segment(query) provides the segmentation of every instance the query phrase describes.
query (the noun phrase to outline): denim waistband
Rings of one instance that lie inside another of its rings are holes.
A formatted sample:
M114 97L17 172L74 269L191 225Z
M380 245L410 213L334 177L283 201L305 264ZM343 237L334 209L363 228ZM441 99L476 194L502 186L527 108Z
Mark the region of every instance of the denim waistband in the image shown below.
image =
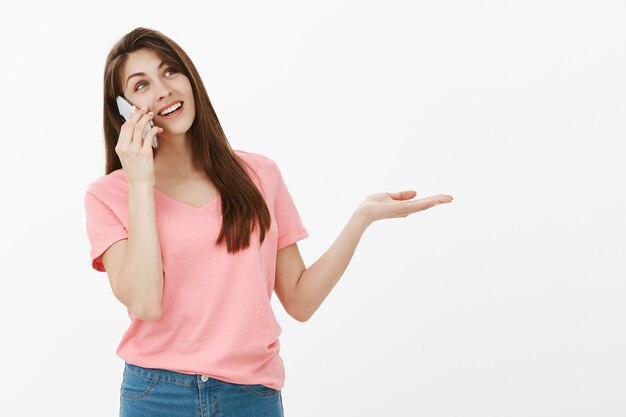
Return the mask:
M198 386L198 384L213 385L212 386L226 384L226 381L200 374L187 374L159 368L146 368L125 362L125 372L130 372L140 376L170 383L185 386Z

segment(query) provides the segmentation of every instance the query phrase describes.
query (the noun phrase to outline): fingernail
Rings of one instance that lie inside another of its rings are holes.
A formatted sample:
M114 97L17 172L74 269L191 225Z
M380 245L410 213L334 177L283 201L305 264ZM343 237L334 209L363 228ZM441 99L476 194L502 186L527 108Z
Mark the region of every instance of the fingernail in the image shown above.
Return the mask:
M153 113L152 111L147 113L152 116L154 115L154 112Z
M131 111L131 114L134 114L136 108L133 104Z
M147 106L143 106L145 107L140 108L145 111L146 109L147 111Z

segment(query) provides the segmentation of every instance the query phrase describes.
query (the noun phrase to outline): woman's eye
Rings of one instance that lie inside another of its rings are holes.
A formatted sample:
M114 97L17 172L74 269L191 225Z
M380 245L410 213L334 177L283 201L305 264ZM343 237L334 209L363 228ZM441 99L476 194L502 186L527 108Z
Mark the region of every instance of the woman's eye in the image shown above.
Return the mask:
M165 73L171 72L172 73L176 73L177 71L176 69L172 68L168 68ZM139 89L138 87L143 84L147 84L144 82L139 82L135 87L135 91L138 91Z

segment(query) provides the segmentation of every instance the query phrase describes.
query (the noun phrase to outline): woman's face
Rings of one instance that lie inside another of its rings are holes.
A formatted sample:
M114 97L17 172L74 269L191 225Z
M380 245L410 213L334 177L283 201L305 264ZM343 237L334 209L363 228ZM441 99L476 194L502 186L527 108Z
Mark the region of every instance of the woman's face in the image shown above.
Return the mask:
M154 51L144 48L130 53L122 71L121 78L123 85L123 93L125 97L138 107L145 107L154 112L153 124L165 130L158 136L175 136L183 134L189 129L195 119L195 107L191 83L178 67L173 67L161 59ZM169 117L160 114L164 110L181 101L184 105Z

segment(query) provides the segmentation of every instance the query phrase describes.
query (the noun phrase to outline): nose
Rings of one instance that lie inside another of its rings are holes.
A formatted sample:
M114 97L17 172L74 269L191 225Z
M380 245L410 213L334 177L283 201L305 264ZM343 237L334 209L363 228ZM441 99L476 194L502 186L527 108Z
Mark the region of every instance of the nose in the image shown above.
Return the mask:
M157 93L156 98L155 98L157 102L159 102L163 101L167 97L172 95L172 88L167 84L169 83L162 81L164 80L157 80L153 83L154 89Z
M168 103L167 97L172 95L172 89L168 87L163 87L159 92L156 98L156 102L154 107L154 111L156 112L164 105Z
M157 101L161 101L165 98L172 95L172 90L170 87L164 86L163 87L159 92L158 96L157 97Z

